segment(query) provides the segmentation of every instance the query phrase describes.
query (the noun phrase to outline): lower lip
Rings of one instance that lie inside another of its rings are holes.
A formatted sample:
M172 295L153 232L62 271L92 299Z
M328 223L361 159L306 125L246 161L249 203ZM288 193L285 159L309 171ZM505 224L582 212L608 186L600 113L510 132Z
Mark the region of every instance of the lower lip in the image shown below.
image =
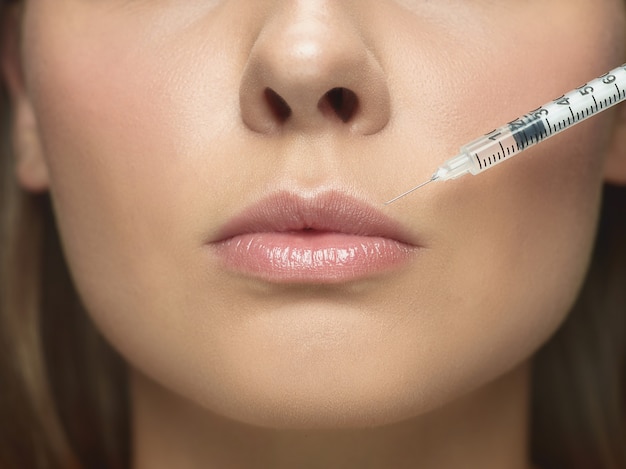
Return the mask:
M361 236L330 232L279 232L242 234L214 244L218 256L226 269L271 282L280 283L339 283L360 279L397 268L408 261L415 247L388 238Z

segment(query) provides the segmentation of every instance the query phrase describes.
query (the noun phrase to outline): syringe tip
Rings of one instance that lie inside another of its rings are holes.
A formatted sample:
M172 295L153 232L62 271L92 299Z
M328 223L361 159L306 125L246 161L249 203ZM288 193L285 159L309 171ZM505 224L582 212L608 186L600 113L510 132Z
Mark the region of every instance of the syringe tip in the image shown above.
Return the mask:
M434 181L438 178L435 174L432 178L420 184L392 199L384 203L384 205L389 205L406 196L421 188Z

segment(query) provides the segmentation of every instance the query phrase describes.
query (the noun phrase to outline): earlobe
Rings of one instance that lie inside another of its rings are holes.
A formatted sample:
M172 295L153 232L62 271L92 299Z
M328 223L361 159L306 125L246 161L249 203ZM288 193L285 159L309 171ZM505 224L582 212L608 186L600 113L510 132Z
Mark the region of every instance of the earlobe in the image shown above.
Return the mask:
M10 99L10 115L12 148L16 159L16 175L21 186L26 190L33 192L41 192L48 189L49 182L47 165L43 156L42 148L34 110L25 85L21 65L19 40L20 16L17 8L8 8L4 13L1 19L0 30L0 62L2 77Z
M626 104L622 103L617 110L618 114L617 118L616 127L613 133L612 141L609 148L608 156L605 167L605 178L606 182L626 186Z

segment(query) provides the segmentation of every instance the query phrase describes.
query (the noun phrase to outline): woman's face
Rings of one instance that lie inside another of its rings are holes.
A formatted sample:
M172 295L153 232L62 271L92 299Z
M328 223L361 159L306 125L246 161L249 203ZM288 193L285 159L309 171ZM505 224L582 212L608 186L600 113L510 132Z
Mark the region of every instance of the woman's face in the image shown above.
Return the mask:
M620 0L479 1L361 0L336 1L244 0L28 0L25 11L22 52L26 102L36 118L41 158L71 271L89 313L106 336L135 368L170 390L216 413L258 425L293 427L383 424L422 414L490 382L525 361L555 331L575 299L590 255L604 170L615 114L609 111L483 175L431 185L389 207L381 203L428 177L463 144L624 62L624 10Z

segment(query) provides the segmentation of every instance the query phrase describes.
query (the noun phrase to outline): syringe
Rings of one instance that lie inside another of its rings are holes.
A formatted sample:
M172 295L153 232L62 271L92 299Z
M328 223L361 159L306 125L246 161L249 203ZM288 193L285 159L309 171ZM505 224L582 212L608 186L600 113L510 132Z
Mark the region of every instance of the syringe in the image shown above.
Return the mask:
M438 167L430 179L385 203L390 204L432 182L454 179L467 174L477 175L537 144L621 102L626 100L626 63L607 73L503 126L494 130L466 145L462 146L459 154Z

